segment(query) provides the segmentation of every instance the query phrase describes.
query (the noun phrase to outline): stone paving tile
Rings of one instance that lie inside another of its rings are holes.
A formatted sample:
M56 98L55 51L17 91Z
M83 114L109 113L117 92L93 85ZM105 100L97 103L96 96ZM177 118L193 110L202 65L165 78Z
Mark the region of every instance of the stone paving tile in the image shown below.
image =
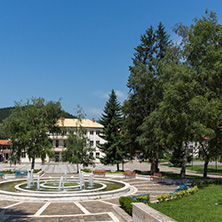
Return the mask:
M8 206L19 202L20 201L10 201L4 200L0 200L0 208L3 208Z
M80 204L84 207L91 213L109 212L112 212L112 205L108 204L98 201L88 201L84 202L80 202Z
M121 205L119 203L119 198L115 198L113 199L104 199L104 202L107 202L112 203L117 205Z
M45 203L41 202L42 203L38 202L39 203L31 202L25 202L23 203L22 203L18 205L5 209L5 215L31 215L36 213Z
M74 216L66 217L28 217L24 218L14 217L10 217L4 222L22 222L26 221L31 222L77 222L98 221L113 221L111 217L107 214L102 214L98 215L87 215L72 217Z
M81 214L85 214L72 202L62 203L62 202L60 203L52 203L45 209L41 215L68 215Z

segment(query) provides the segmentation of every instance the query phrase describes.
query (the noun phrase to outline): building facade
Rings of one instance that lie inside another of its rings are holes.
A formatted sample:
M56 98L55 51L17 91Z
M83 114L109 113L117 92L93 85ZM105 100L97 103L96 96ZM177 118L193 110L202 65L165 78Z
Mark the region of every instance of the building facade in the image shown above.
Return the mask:
M0 162L7 161L9 158L11 144L10 140L0 140Z
M104 144L105 140L100 137L99 134L103 129L103 125L100 124L95 121L95 119L91 120L87 119L82 119L80 123L80 121L76 119L60 118L60 119L57 124L61 129L61 133L50 133L49 131L49 138L51 139L53 146L54 157L50 159L48 156L45 160L45 162L57 162L61 161L62 156L62 152L65 151L66 147L66 141L68 138L70 130L71 131L75 131L76 129L77 128L81 126L85 130L87 139L88 139L89 145L93 148L95 148L95 152L94 152L90 155L93 155L95 159L95 162L99 162L99 158L104 156L104 155L100 150L98 146L100 144ZM30 162L26 153L23 153L23 155L21 159L22 162ZM41 162L41 159L36 158L36 163Z

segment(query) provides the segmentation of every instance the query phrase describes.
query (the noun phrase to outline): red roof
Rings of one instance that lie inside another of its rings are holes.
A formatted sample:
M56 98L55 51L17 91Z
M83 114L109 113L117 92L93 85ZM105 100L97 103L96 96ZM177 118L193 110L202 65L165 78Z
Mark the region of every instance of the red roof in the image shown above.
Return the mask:
M0 140L0 145L10 145L11 143L11 141L9 140Z

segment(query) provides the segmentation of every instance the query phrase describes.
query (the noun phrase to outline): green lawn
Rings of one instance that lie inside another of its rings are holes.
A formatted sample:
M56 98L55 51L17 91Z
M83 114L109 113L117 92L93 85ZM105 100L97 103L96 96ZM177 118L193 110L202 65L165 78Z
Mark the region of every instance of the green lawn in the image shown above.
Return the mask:
M210 186L199 189L199 191L193 195L185 197L179 200L176 200L165 202L158 204L148 204L152 207L179 222L210 222L208 221L217 222L222 221L222 185L210 185Z
M187 165L186 168L187 170L191 170L195 171L199 173L203 173L204 167L203 165ZM222 166L220 165L217 166L217 170L215 166L216 165L208 165L208 173L215 173L222 174ZM171 164L160 164L164 166L174 167L174 166ZM175 167L176 168L182 168L180 167Z

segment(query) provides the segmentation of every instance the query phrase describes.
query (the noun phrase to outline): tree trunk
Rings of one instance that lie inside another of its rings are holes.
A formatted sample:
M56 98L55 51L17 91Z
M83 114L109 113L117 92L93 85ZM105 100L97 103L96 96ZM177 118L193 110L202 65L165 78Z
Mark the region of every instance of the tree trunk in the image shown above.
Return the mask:
M117 171L119 171L119 163L117 163Z
M34 157L32 158L31 169L35 170L34 169L35 165L35 158Z
M159 146L157 146L156 155L156 165L155 166L156 170L155 168L156 172L159 172L158 164L159 162Z
M77 162L77 173L79 173L79 166Z
M185 147L184 158L182 163L180 175L182 178L185 177L186 173L186 168L188 153L188 145L186 141L185 143Z
M204 167L203 177L206 178L207 178L207 172L209 160L209 156L206 156L205 160Z
M152 154L151 161L151 171L150 169L151 173L151 174L158 172L158 162L157 155L158 155L155 151L155 147L153 147L152 149L152 153L151 156Z
M122 171L124 171L124 161L122 161Z

